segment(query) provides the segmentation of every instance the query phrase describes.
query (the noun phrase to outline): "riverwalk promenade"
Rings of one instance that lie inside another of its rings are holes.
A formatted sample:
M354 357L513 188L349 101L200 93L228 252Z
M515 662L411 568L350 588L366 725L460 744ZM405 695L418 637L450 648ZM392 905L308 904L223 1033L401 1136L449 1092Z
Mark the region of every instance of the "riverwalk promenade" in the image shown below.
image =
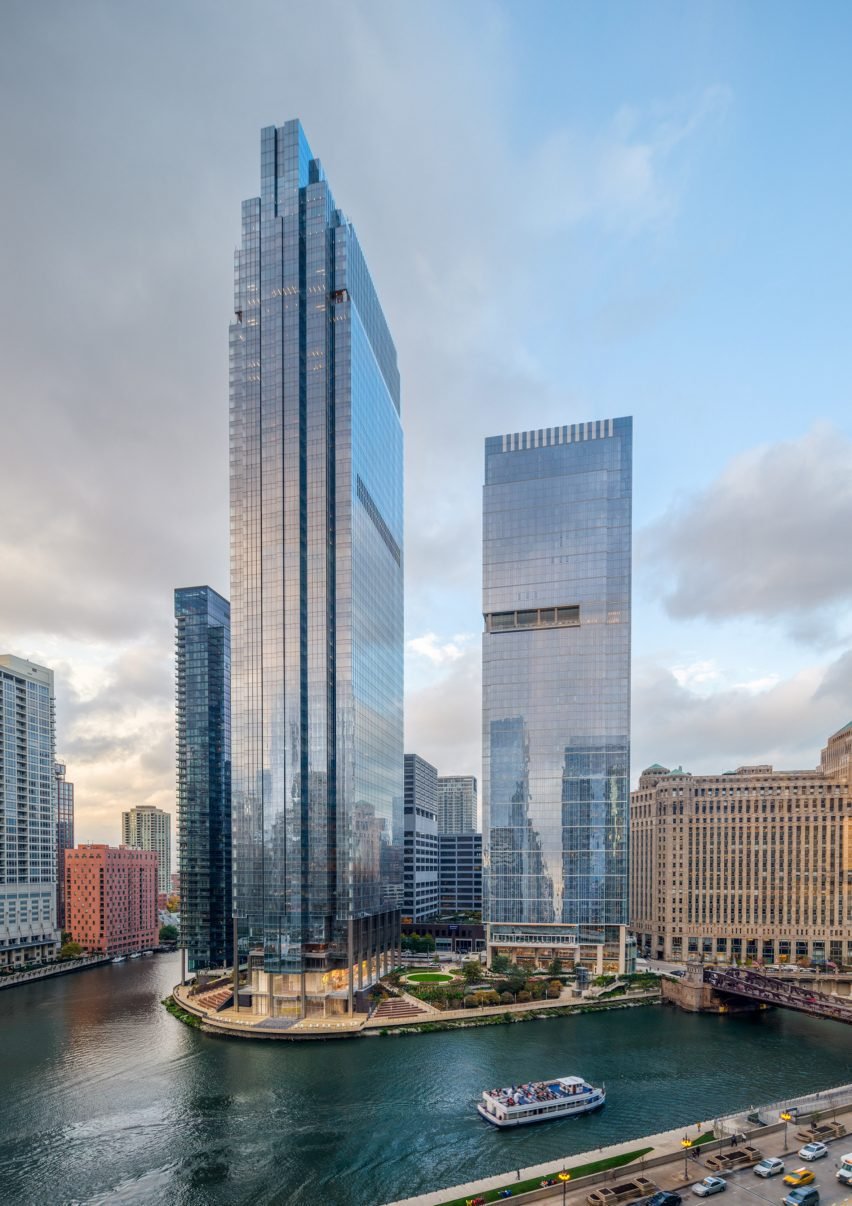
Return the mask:
M506 1199L519 1204L545 1201L564 1202L566 1206L587 1206L586 1197L595 1186L620 1184L642 1175L657 1188L682 1193L685 1187L700 1181L708 1173L707 1158L730 1149L736 1137L758 1148L762 1156L795 1157L788 1170L801 1164L796 1154L803 1141L796 1134L813 1119L837 1121L852 1131L852 1083L819 1093L759 1106L726 1117L690 1123L653 1135L632 1139L590 1151L396 1201L387 1206L450 1206L483 1200L488 1203L501 1200L504 1191L512 1191ZM644 1151L628 1162L588 1176L575 1176L563 1185L558 1174ZM839 1153L852 1149L852 1137L836 1138L832 1147ZM782 1111L798 1110L796 1122L779 1121ZM556 1180L556 1186L540 1186L545 1180ZM524 1182L534 1182L536 1186L524 1192ZM685 1152L684 1139L693 1145ZM711 1132L714 1140L704 1142Z
M93 955L76 958L45 965L41 967L0 976L0 989L10 988L16 986L71 973L102 965L111 962L110 956L104 955Z
M605 997L577 998L567 988L558 999L441 1011L417 999L421 1012L407 1017L392 1018L362 1014L300 1019L253 1014L248 1008L218 1008L214 993L194 994L187 985L175 985L172 998L179 1007L200 1020L204 1031L237 1037L263 1039L307 1040L364 1037L429 1030L445 1026L472 1026L490 1024L520 1014L521 1019L605 1010L655 1003L661 999L656 991L629 992L611 999ZM403 993L403 999L415 1000Z

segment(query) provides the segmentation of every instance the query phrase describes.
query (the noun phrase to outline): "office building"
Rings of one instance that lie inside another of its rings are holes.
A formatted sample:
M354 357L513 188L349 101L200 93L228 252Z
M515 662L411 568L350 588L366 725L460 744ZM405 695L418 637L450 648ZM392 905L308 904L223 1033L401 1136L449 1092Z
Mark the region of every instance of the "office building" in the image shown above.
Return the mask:
M54 778L54 675L49 669L11 655L0 655L0 967L44 960L54 957L60 937L56 921L56 847L57 799Z
M180 926L181 944L187 950L187 967L192 971L225 965L232 950L232 862L230 734L230 609L228 601L206 585L175 590L176 652L177 845L181 890ZM170 877L169 888L174 893L174 876Z
M440 776L437 781L437 802L438 830L439 834L471 833L477 831L477 782L475 776Z
M594 970L622 970L632 962L627 932L627 837L629 798L632 419L618 418L528 431L487 439L485 453L483 577L483 812L484 904L490 956L501 952L527 966L544 966L554 958Z
M337 207L320 163L297 120L261 132L261 195L242 204L242 243L235 256L235 317L230 330L231 437L232 807L234 838L234 899L243 950L251 954L253 1011L285 1016L353 1011L398 944L399 910L382 882L383 851L403 838L393 827L403 797L403 458L399 376L394 345L353 227Z
M460 912L482 912L482 835L477 833L438 833L439 907L442 914Z
M122 812L122 845L141 850L156 852L158 859L158 892L168 894L170 890L171 868L171 814L153 806L144 805Z
M88 952L112 955L126 955L152 948L158 944L157 895L158 855L155 851L86 843L65 853L66 927L72 938Z
M820 767L822 774L827 777L843 779L848 782L852 782L852 721L831 736L822 751Z
M438 834L436 810L437 769L418 755L406 754L404 758L404 818L403 895L402 916L413 922L434 916L438 910Z
M638 790L631 793L631 925L641 950L661 959L775 963L852 962L852 793L847 770L827 774L825 752L820 770L777 771L770 765L743 766L731 772L701 776L655 764L641 773Z
M74 785L66 780L66 765L57 761L54 765L54 777L56 792L57 820L56 835L57 879L57 927L60 932L65 928L65 901L64 852L74 847Z

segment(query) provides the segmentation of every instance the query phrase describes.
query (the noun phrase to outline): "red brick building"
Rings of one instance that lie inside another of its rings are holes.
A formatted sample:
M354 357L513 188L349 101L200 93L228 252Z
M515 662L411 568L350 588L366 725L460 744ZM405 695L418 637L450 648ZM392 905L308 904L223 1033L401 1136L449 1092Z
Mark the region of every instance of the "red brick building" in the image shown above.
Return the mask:
M96 844L89 844L65 851L66 927L73 941L90 951L122 956L158 945L157 883L158 857L155 852Z

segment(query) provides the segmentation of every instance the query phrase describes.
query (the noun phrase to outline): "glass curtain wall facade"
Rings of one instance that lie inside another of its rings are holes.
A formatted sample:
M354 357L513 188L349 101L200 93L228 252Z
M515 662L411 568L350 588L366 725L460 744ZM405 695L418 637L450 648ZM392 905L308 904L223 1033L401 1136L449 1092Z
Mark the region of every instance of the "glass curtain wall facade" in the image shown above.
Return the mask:
M175 589L176 650L177 836L181 900L181 944L186 948L188 968L192 971L225 965L231 952L232 888L230 660L230 604L209 586Z
M57 761L54 765L54 774L56 789L57 819L57 840L56 845L57 867L57 927L61 932L65 927L66 904L65 899L64 858L65 851L74 848L74 785L66 780L66 765Z
M398 912L382 878L385 847L403 844L393 826L403 795L403 472L399 377L395 349L354 229L338 208L298 120L261 131L261 196L243 203L241 244L235 259L235 315L230 334L231 434L232 781L234 841L234 896L242 944L262 966L254 978L253 1009L282 1015L335 1009L353 1009L353 993L374 978L398 937Z
M555 957L599 969L624 967L626 958L629 793L632 419L618 418L488 438L485 451L483 582L483 779L484 905L490 949L531 965L544 965Z

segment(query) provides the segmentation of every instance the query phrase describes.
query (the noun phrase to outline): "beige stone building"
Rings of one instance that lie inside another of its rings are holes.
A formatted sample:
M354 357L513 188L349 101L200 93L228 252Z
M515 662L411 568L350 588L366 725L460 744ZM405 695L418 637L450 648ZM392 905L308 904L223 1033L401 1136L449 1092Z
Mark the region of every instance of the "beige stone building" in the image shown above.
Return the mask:
M706 961L760 961L766 964L823 961L852 963L852 722L829 738L817 770L780 772L768 765L746 766L719 775L695 776L678 768L672 771L655 763L641 774L638 790L631 793L631 925L641 952L673 961L702 958Z

